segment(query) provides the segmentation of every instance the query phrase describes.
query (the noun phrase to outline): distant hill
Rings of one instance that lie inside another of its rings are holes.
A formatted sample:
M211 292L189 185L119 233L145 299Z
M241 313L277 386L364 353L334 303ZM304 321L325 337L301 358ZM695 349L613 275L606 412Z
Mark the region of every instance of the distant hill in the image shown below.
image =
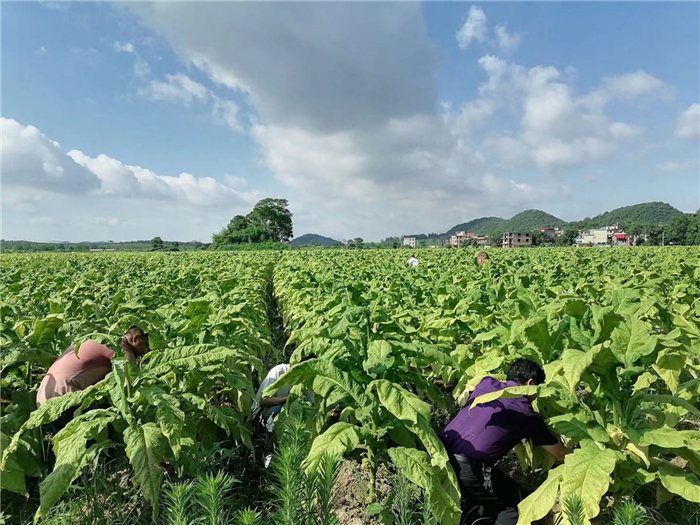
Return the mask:
M499 228L502 223L507 222L503 219L498 217L484 217L475 219L465 223L458 224L446 232L444 236L448 237L455 234L458 231L471 231L480 235L487 235L498 228Z
M522 211L508 220L496 217L487 217L475 219L466 223L458 224L446 232L444 236L448 237L458 231L471 231L481 235L486 235L499 234L507 231L516 232L525 232L538 228L562 226L566 225L565 221L543 211L534 209Z
M303 246L307 245L324 246L331 246L336 244L340 241L334 240L334 239L316 234L305 234L290 241L290 246Z
M471 231L481 235L499 235L504 232L524 232L547 227L559 227L564 228L568 226L578 229L607 226L619 223L640 223L644 225L663 225L682 213L671 205L661 202L650 202L615 209L601 214L592 218L588 217L582 220L569 223L557 217L540 210L532 209L521 212L507 220L496 217L482 217L455 226L443 234L442 237L448 237L459 231Z
M501 223L494 230L500 232L525 232L540 228L553 227L564 227L567 223L557 217L540 210L534 209L524 211Z
M632 222L645 224L660 225L666 224L673 218L683 213L669 204L661 202L649 202L618 208L601 214L592 218L586 218L573 224L585 228L604 226L615 224L622 222Z

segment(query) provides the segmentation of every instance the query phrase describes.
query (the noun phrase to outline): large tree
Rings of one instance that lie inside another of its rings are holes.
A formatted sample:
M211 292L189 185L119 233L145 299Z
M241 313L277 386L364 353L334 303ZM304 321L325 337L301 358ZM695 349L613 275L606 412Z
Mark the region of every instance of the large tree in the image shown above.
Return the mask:
M246 216L236 215L222 231L213 235L213 245L216 247L233 244L257 243L269 241L278 242L287 242L293 235L292 222L292 213L287 209L288 203L286 199L275 199L267 198L258 202L250 213Z
M258 202L247 217L252 222L258 224L267 228L270 233L271 240L278 242L286 242L290 240L293 234L292 214L288 209L288 201L285 199L277 199L267 198Z

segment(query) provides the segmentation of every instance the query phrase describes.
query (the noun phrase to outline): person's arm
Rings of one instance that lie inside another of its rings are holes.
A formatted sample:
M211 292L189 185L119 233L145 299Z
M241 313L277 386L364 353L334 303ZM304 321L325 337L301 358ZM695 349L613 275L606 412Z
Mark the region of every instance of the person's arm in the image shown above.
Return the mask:
M543 445L542 447L547 454L554 458L557 463L563 463L566 455L572 452L569 448L560 443L557 443L552 445Z
M564 462L564 457L572 451L562 444L559 438L549 430L543 419L538 413L533 410L526 425L529 431L529 436L534 445L542 447L546 453L555 459L555 461L560 463Z
M266 397L261 399L260 404L261 407L266 408L282 405L286 403L287 397Z

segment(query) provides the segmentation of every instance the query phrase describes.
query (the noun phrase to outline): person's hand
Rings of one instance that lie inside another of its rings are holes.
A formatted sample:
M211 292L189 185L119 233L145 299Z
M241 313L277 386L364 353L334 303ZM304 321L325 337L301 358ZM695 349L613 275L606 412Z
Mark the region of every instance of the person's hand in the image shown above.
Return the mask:
M542 446L545 452L554 458L557 463L563 463L566 455L572 452L569 448L560 443L553 445L546 445Z

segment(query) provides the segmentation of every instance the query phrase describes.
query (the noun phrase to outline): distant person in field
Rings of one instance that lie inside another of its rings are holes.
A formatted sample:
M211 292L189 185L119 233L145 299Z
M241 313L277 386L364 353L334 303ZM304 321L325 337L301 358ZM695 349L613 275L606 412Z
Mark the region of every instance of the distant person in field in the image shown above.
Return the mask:
M420 263L420 261L414 256L416 255L412 253L408 261L408 265L412 267L415 267L419 265Z
M95 341L89 340L81 344L76 355L73 347L69 347L51 366L41 383L37 395L36 401L38 407L50 399L70 392L83 390L101 381L111 370L111 360L117 355L115 351ZM125 357L133 363L150 350L148 335L140 327L132 326L123 336L120 345Z
M517 359L508 370L506 382L502 382L492 377L485 377L475 388L465 406L458 414L442 431L439 436L446 448L460 485L464 510L463 523L470 523L479 518L488 518L484 521L501 525L515 525L518 520L518 504L527 494L519 484L493 466L523 439L530 439L534 445L541 447L557 461L562 462L566 454L570 452L548 429L542 417L533 409L530 399L526 396L510 399L499 399L470 408L473 401L480 396L509 387L525 385L536 385L544 382L545 374L542 368L534 362L526 359ZM490 471L490 490L486 481Z
M274 383L292 367L287 362L276 366L271 369L261 383L256 395L256 398L252 406L253 418L261 417L262 423L265 428L266 432L265 453L263 458L265 467L268 467L272 457L272 450L274 443L274 420L281 411L286 402L292 387L291 385L283 387L276 392L274 396L270 397L263 397L263 393L265 389Z
M482 251L477 254L477 263L481 268L486 262L490 262L490 258L488 254L487 253Z

